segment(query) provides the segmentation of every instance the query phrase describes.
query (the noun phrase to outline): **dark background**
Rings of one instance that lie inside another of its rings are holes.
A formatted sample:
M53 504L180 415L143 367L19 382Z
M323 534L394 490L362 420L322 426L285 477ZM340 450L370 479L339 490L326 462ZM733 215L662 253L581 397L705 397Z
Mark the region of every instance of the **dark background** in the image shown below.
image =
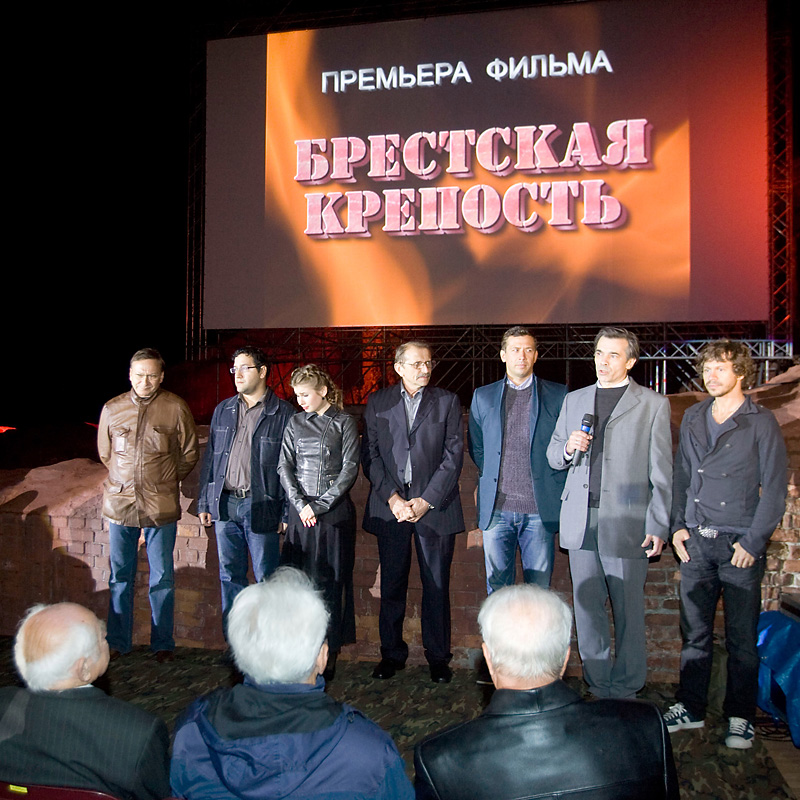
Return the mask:
M7 226L2 288L3 385L0 394L0 425L35 431L47 442L65 435L61 424L88 428L87 423L96 423L103 402L127 388L128 357L141 346L156 346L168 361L165 389L170 387L170 365L177 368L184 356L189 119L194 107L191 88L208 39L289 29L542 4L534 2L413 2L370 5L339 1L223 2L214 3L125 5L53 8L33 5L7 20L8 51L17 54L8 75L6 99ZM0 436L0 466L23 465L20 437Z

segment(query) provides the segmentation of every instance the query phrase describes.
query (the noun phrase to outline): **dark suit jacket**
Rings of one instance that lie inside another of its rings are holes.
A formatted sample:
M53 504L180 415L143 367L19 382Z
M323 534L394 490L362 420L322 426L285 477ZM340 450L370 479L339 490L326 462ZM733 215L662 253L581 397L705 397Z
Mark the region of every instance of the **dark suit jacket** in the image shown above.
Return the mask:
M572 798L585 800L675 800L679 797L676 772L669 737L658 709L650 703L634 700L600 700L587 703L560 680L546 686L528 691L497 690L482 716L425 738L415 749L417 800L517 800L521 798Z
M458 480L463 462L463 427L461 410L457 396L437 387L425 386L412 429L408 431L404 402L398 384L373 393L368 399L364 420L364 431L362 441L362 466L371 486L364 517L363 529L374 534L391 532L397 523L388 505L388 499L395 491L404 497L403 478L408 453L410 448L413 477L409 497L421 497L434 506L415 526L419 535L447 535L461 532L465 529L459 493Z
M469 452L479 471L478 498L478 527L483 530L488 527L497 495L505 421L504 400L508 380L504 377L501 381L476 389L473 396L469 420ZM548 533L556 533L559 525L560 499L566 477L565 472L551 468L547 460L546 451L567 390L566 386L534 377L530 417L530 458L535 498L541 519Z
M103 791L124 799L133 798L144 800L168 797L170 793L167 728L162 720L135 706L109 696L94 686L55 692L34 692L14 687L5 687L0 690L0 779L11 782L85 788Z

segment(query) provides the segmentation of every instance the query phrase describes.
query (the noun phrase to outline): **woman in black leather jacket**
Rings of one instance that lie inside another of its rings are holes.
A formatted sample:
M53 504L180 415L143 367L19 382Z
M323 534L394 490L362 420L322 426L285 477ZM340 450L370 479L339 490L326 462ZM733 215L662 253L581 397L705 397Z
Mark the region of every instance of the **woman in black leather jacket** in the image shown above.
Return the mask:
M278 472L289 502L289 521L281 557L282 563L298 567L312 577L322 592L331 615L328 630L329 658L324 675L327 681L333 678L337 655L342 645L355 642L355 621L352 577L355 553L355 510L348 493L357 476L359 460L359 444L356 420L342 411L342 394L328 373L312 364L294 370L290 381L302 411L290 419L284 433Z

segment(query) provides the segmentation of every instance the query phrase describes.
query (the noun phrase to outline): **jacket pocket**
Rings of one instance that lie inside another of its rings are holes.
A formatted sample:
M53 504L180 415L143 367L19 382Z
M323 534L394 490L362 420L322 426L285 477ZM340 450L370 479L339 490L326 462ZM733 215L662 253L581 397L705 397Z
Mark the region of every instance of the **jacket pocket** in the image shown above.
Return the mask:
M167 453L173 449L173 444L177 439L177 428L170 426L153 426L150 438L153 452Z
M122 482L116 481L108 477L104 482L104 488L106 492L110 495L117 495L122 494L125 488L125 484Z
M112 442L112 451L115 453L125 454L128 450L128 444L130 429L128 428L117 428L109 430Z

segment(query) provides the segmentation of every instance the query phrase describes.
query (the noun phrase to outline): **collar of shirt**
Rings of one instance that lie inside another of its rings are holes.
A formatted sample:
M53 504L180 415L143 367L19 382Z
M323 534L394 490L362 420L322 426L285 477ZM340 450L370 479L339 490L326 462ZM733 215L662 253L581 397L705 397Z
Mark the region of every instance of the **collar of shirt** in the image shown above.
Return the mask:
M507 386L515 390L523 390L529 388L533 384L534 378L533 372L522 384L516 385L507 375L506 380Z
M322 414L318 414L318 412L308 412L300 411L304 414L306 419L311 420L319 416L327 416L331 417L335 416L338 411L336 407L331 404Z
M137 394L134 389L130 389L130 395L133 402L138 406L147 406L158 396L161 391L159 387L153 394L147 397L142 397Z
M266 392L262 397L251 406L248 405L243 395L239 393L239 401L240 407L245 414L248 412L263 406L266 398ZM240 417L244 415L240 415Z
M611 386L604 386L606 387L601 386L599 380L596 383L596 387L599 388L610 389L619 388L623 386L627 386L629 383L629 379L627 376L624 380Z
M403 398L406 403L418 403L421 399L422 395L424 391L425 387L421 387L413 396L409 394L405 388L404 384L401 381L400 388L401 394Z

